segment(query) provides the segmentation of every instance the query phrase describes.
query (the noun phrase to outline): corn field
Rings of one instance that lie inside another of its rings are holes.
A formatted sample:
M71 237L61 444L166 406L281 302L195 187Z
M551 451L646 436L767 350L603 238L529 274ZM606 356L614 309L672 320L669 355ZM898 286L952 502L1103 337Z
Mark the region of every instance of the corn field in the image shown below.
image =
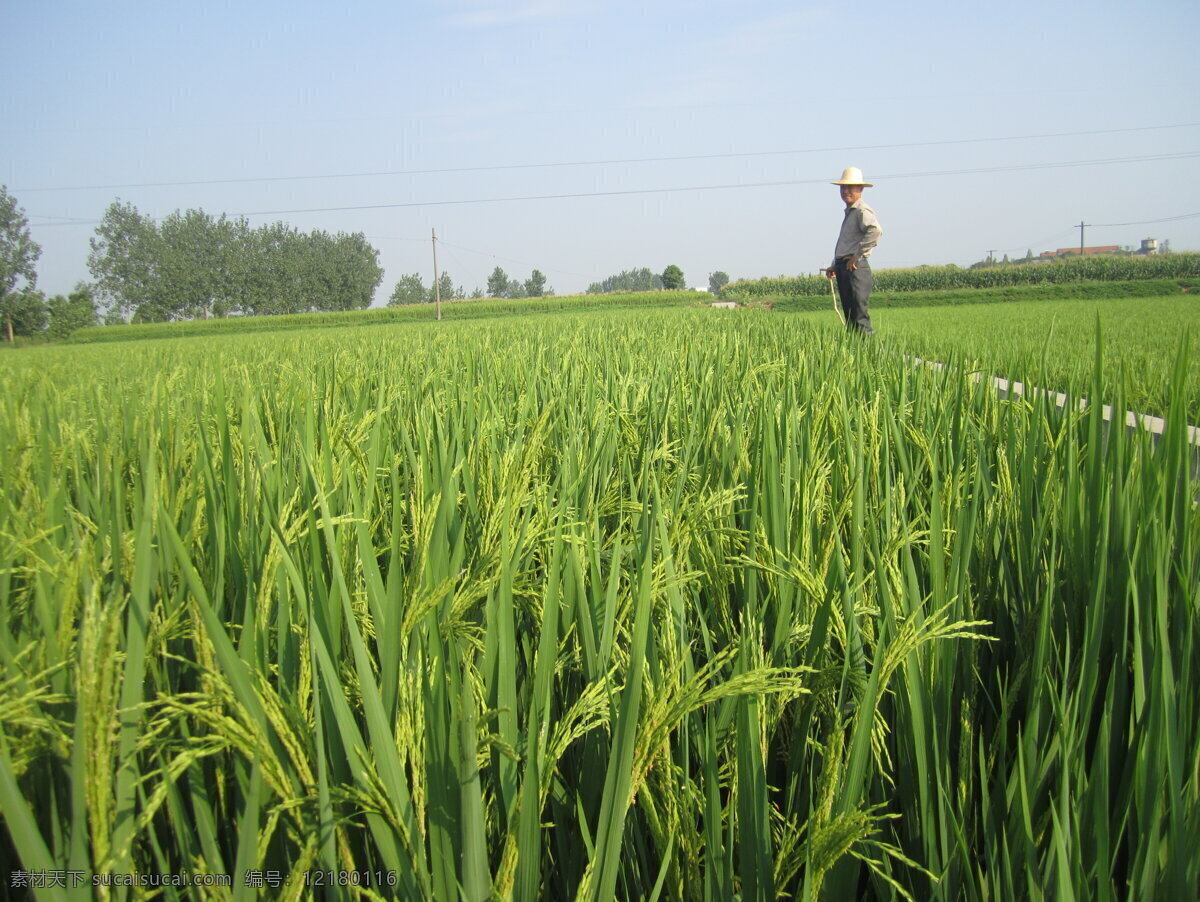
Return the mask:
M1027 285L1060 284L1084 280L1107 281L1128 281L1144 279L1192 279L1200 276L1200 253L1174 253L1151 257L1107 256L1076 257L1041 263L999 265L977 269L965 269L954 266L926 266L911 268L874 270L874 289L877 293L1013 287ZM828 279L821 275L798 276L735 281L726 286L720 294L730 299L749 300L766 297L778 298L829 295Z
M42 898L256 898L249 874L282 874L270 897L438 899L1190 899L1200 891L1200 515L1181 416L1161 442L1105 428L1098 411L1062 415L1042 402L1007 403L958 374L915 368L887 349L786 318L703 310L635 310L527 319L405 325L22 351L0 360L0 809L0 857L15 871L233 875L231 888L44 889ZM313 885L312 874L342 874L342 885Z

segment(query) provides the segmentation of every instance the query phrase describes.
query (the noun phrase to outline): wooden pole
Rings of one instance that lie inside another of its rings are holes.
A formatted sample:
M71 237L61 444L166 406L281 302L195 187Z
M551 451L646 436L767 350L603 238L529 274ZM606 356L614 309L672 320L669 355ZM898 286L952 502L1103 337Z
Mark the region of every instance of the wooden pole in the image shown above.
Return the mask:
M436 233L435 229L431 229L432 234L434 277L434 290L438 321L442 320L440 304L440 289L436 250Z

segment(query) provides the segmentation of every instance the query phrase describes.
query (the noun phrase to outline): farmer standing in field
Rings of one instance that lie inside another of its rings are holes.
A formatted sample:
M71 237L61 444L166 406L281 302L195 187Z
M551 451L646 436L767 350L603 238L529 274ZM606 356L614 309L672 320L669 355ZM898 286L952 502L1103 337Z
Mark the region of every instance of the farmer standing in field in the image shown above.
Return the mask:
M846 206L842 225L836 245L833 263L825 272L827 278L836 278L847 329L866 334L874 334L868 311L868 299L872 289L873 279L867 258L878 243L882 233L875 211L862 200L863 189L874 185L864 181L862 171L856 167L847 167L840 179L831 183L840 186L840 195Z

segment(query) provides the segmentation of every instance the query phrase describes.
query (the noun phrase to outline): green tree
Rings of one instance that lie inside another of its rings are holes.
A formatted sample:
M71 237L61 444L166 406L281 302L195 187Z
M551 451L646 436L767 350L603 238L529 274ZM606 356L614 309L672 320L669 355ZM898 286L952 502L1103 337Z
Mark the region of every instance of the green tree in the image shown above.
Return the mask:
M0 316L9 341L13 341L14 335L23 327L18 325L18 318L23 323L24 312L31 302L25 295L36 287L36 263L41 254L41 247L32 239L25 214L4 186L0 186ZM16 291L18 282L23 282L22 292Z
M534 268L529 279L525 281L524 286L526 296L531 297L541 297L548 293L546 290L546 276L538 270Z
M722 271L717 271L709 274L709 292L715 295L719 293L729 282L730 278L726 272Z
M164 219L158 227L159 247L157 296L159 304L170 318L206 318L226 315L241 304L239 280L235 275L245 272L237 266L239 245L245 241L245 223L229 221L224 215L217 219L201 210L189 210L183 213L177 211Z
M664 271L662 275L662 284L664 289L671 290L677 290L685 287L684 275L681 269L675 264L670 264Z
M371 305L375 292L383 277L383 271L378 261L379 251L369 243L361 232L350 234L340 233L335 237L332 257L328 265L332 266L338 291L335 306L323 309L365 309Z
M435 302L439 296L441 301L455 300L461 295L456 292L453 281L448 272L442 272L439 277L437 283L438 292L436 296L432 286L428 291L427 296L427 301L431 303Z
M426 301L428 296L419 273L405 274L398 280L388 301L388 306L390 307L422 303Z
M606 278L600 282L590 284L587 289L588 294L622 291L647 291L660 290L664 287L662 277L650 271L648 267L626 271Z
M140 214L132 204L121 204L119 200L110 204L90 241L88 264L99 298L124 319L137 318L144 321L158 321L167 317L158 292L159 248L158 230L153 220Z
M500 266L496 266L492 273L487 280L487 297L502 298L508 296L509 280L506 273Z
M66 298L58 294L47 301L47 310L49 319L48 334L53 340L63 340L76 330L96 325L98 320L97 306L89 286L81 283Z
M307 309L307 300L303 262L304 257L303 237L297 230L278 222L253 230L245 229L236 258L237 280L241 286L240 297L242 309L250 315L273 315L302 312Z
M378 251L369 244L361 233L331 235L321 230L301 237L302 256L300 269L305 282L306 293L304 306L311 311L349 310L369 307L384 273L378 262Z
M299 232L278 222L252 231L244 219L215 218L199 209L173 213L158 226L131 206L116 202L109 207L91 243L89 266L100 294L126 316L140 322L226 315L239 310L252 315L359 309L369 307L383 275L377 252L360 233Z
M32 337L46 330L48 320L46 300L42 292L28 286L20 291L11 293L6 296L4 304L4 319L9 341L13 342L15 336Z

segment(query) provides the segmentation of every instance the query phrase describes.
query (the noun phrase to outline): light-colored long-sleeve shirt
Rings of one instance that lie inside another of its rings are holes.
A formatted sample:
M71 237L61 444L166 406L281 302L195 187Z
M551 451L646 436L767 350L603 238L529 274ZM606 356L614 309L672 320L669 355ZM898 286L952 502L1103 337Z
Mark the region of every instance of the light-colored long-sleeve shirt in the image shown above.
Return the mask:
M874 210L861 199L846 208L843 222L835 248L834 265L838 259L853 255L857 258L869 257L871 251L878 243L883 233Z

